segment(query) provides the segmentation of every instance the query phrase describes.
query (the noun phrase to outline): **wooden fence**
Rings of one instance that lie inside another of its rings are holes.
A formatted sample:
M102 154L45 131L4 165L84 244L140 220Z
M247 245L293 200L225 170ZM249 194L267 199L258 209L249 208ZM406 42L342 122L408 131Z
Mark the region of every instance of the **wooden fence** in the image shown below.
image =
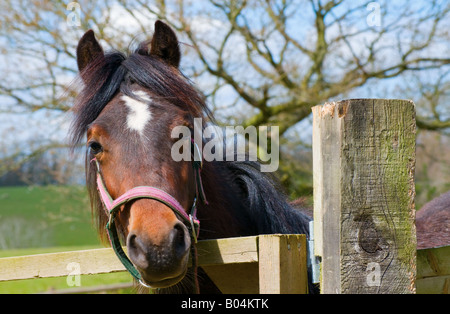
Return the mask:
M260 236L233 238L201 241L197 244L198 258L199 265L203 268L223 293L307 293L306 235L262 235ZM72 265L76 264L79 271L76 275L85 275L117 272L126 270L110 248L45 254L17 257L0 258L0 281L67 276L74 274Z
M416 283L417 293L422 294L428 293L435 294L450 294L450 246L426 249L417 250L417 272Z
M449 247L416 251L415 208L414 198L415 140L416 127L414 102L407 100L361 99L327 103L313 108L313 166L314 188L314 226L315 254L321 258L321 293L404 293L449 292ZM429 290L434 284L435 290Z
M450 247L437 248L416 251L414 170L415 164L415 105L409 100L357 99L330 103L313 108L313 164L314 186L314 250L321 262L320 284L322 293L448 293L450 284ZM202 241L198 244L199 263L224 293L305 293L307 289L306 262L306 240L304 235L265 235L261 236ZM123 267L110 248L97 250L60 253L0 259L0 281L68 275L67 265L74 262L80 264L81 275L123 271Z
M264 253L264 249L259 250L258 245L262 237L249 237L202 241L198 243L200 252L199 261L224 293L304 293L306 288L306 275L304 253L305 242L303 236L275 235L263 237L271 238L271 242L279 245L285 241L284 250L288 252L300 244L301 249L299 253L294 251L294 259L288 255L292 265L299 265L293 271L280 264L280 257L274 258L274 250L270 251L263 262L259 264L260 255ZM0 282L13 280L55 277L65 277L73 274L73 268L67 266L73 263L78 263L81 275L87 275L120 272L126 271L111 248L33 255L29 256L0 258ZM416 281L417 293L450 294L450 246L438 248L417 250L417 277ZM70 288L55 292L60 293L87 293L106 290L112 287L106 286L84 288ZM289 280L297 284L293 286L284 278L278 279L282 274L292 276ZM126 286L111 286L117 288L129 287L127 283ZM264 278L259 278L260 270ZM284 284L283 289L279 282ZM287 242L291 243L289 248ZM263 283L260 287L259 281Z

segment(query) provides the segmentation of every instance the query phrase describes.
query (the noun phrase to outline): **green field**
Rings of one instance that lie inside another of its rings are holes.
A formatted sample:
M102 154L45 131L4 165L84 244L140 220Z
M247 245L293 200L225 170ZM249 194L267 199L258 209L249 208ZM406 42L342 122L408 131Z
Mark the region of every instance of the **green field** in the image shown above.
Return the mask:
M93 224L85 187L79 186L48 186L42 187L0 187L0 257L16 256L77 250L102 247ZM35 293L69 288L65 278L59 278L37 279L8 282L0 282L0 293ZM126 273L117 273L104 275L86 276L81 276L81 286L84 287L126 282L131 282L131 277Z

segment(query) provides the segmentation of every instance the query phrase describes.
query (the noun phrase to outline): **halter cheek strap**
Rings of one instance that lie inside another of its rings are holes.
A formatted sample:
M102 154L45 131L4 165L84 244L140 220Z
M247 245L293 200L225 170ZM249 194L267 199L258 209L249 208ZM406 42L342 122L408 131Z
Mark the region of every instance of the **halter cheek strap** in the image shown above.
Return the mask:
M200 223L196 216L197 210L197 199L199 196L205 204L208 204L203 189L200 173L202 165L200 154L200 161L195 161L199 158L194 157L193 166L196 190L196 194L189 215L176 199L166 192L158 188L147 186L139 186L131 189L114 200L108 192L101 175L100 170L100 166L96 158L90 160L95 162L97 169L97 186L100 197L104 205L106 213L109 218L106 228L111 245L120 261L133 277L144 286L149 287L142 280L141 275L129 259L123 250L119 239L115 222L115 218L120 208L120 206L132 200L144 198L156 200L164 204L173 210L184 222L191 232L191 238L193 241L193 245L191 245L194 271L196 272L196 251L195 244L199 235ZM192 139L192 146L195 154L200 152L197 146ZM198 293L198 283L196 288Z

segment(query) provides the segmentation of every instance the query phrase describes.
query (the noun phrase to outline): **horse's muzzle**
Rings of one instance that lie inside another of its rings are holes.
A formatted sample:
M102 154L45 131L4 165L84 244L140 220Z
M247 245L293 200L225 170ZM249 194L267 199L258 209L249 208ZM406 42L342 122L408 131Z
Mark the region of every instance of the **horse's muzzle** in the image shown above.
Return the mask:
M169 232L165 235L164 240L159 243L153 243L152 239L148 239L145 234L140 234L136 231L132 231L128 234L127 241L128 254L132 262L142 276L142 281L153 288L163 288L171 286L179 282L186 274L191 243L190 233L185 225L181 222L177 221Z

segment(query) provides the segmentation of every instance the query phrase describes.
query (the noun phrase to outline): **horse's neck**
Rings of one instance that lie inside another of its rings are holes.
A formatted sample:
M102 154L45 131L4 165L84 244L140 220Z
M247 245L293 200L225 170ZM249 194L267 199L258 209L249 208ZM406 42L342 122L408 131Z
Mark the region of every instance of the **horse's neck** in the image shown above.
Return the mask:
M237 213L242 212L241 207L245 205L242 197L243 193L236 184L231 181L231 176L228 172L226 167L216 162L206 162L202 171L202 179L206 198L209 205L201 204L198 205L198 217L200 221L200 239L207 239L241 236L242 225Z

